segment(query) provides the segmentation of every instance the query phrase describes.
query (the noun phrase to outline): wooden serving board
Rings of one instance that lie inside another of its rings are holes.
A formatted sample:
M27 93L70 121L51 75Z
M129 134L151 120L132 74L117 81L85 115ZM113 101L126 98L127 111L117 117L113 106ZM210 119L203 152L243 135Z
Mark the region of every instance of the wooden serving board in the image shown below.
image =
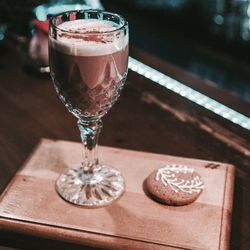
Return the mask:
M190 159L107 147L99 147L100 158L102 162L120 169L126 181L126 191L120 199L108 206L95 209L88 209L70 204L59 197L55 190L55 181L59 174L69 166L77 166L81 160L81 152L82 148L80 143L61 141L54 141L43 139L20 170L15 176L1 196L0 201L0 226L4 229L59 240L95 247L111 249L228 249L229 243L234 181L234 167L231 165L194 159ZM199 198L192 204L180 207L166 206L152 200L143 192L143 183L146 177L155 169L173 163L191 166L200 174L205 184L205 188Z

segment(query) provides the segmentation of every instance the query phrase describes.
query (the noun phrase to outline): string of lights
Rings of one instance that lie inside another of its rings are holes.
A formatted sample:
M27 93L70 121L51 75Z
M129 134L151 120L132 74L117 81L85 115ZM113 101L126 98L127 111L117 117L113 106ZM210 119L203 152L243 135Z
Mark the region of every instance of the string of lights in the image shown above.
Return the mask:
M214 113L250 131L250 118L236 111L213 99L172 78L145 64L131 57L129 59L129 69L162 86L174 92L175 93L180 95Z

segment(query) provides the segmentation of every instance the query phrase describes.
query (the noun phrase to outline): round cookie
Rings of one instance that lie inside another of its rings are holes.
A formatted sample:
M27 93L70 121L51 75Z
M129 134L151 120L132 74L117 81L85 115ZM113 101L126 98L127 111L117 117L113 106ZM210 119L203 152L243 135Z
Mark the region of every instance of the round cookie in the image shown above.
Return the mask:
M198 198L204 188L204 184L199 175L194 169L187 166L182 165L178 165L172 164L158 169L148 176L146 180L146 187L152 198L162 203L169 205L173 205L177 206L190 204Z

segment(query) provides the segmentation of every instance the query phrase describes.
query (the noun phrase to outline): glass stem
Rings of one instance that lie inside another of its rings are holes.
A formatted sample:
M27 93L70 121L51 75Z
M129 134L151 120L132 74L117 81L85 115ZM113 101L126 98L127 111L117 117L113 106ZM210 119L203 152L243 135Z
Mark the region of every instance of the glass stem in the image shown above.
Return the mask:
M98 148L97 150L98 144L98 139L102 125L102 121L100 120L96 120L86 121L79 119L77 123L80 131L81 138L83 145L83 154L82 165L84 173L85 174L92 174L93 172L97 167L99 163L98 154Z

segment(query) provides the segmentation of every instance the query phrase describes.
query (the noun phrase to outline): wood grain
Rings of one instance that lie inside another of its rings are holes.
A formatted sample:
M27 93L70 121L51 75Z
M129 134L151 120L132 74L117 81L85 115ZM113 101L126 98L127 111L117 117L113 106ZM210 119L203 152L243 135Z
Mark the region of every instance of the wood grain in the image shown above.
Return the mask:
M56 177L70 166L76 166L81 160L81 144L62 141L55 141L43 140L20 171L16 175L2 196L0 208L0 223L5 229L28 233L32 227L32 234L50 238L70 241L75 243L108 249L126 249L127 245L132 249L178 249L182 248L189 249L228 249L229 241L234 183L234 167L229 165L198 160L174 157L120 149L116 148L100 147L101 161L108 165L117 167L122 173L126 181L126 192L118 201L109 206L96 209L85 209L70 204L61 199L57 194L54 188ZM144 193L143 182L152 171L167 164L173 163L187 165L193 167L202 178L205 184L205 188L199 198L193 203L187 206L175 207L161 205L152 200ZM207 168L208 164L218 164L217 168ZM81 235L73 233L81 231Z

